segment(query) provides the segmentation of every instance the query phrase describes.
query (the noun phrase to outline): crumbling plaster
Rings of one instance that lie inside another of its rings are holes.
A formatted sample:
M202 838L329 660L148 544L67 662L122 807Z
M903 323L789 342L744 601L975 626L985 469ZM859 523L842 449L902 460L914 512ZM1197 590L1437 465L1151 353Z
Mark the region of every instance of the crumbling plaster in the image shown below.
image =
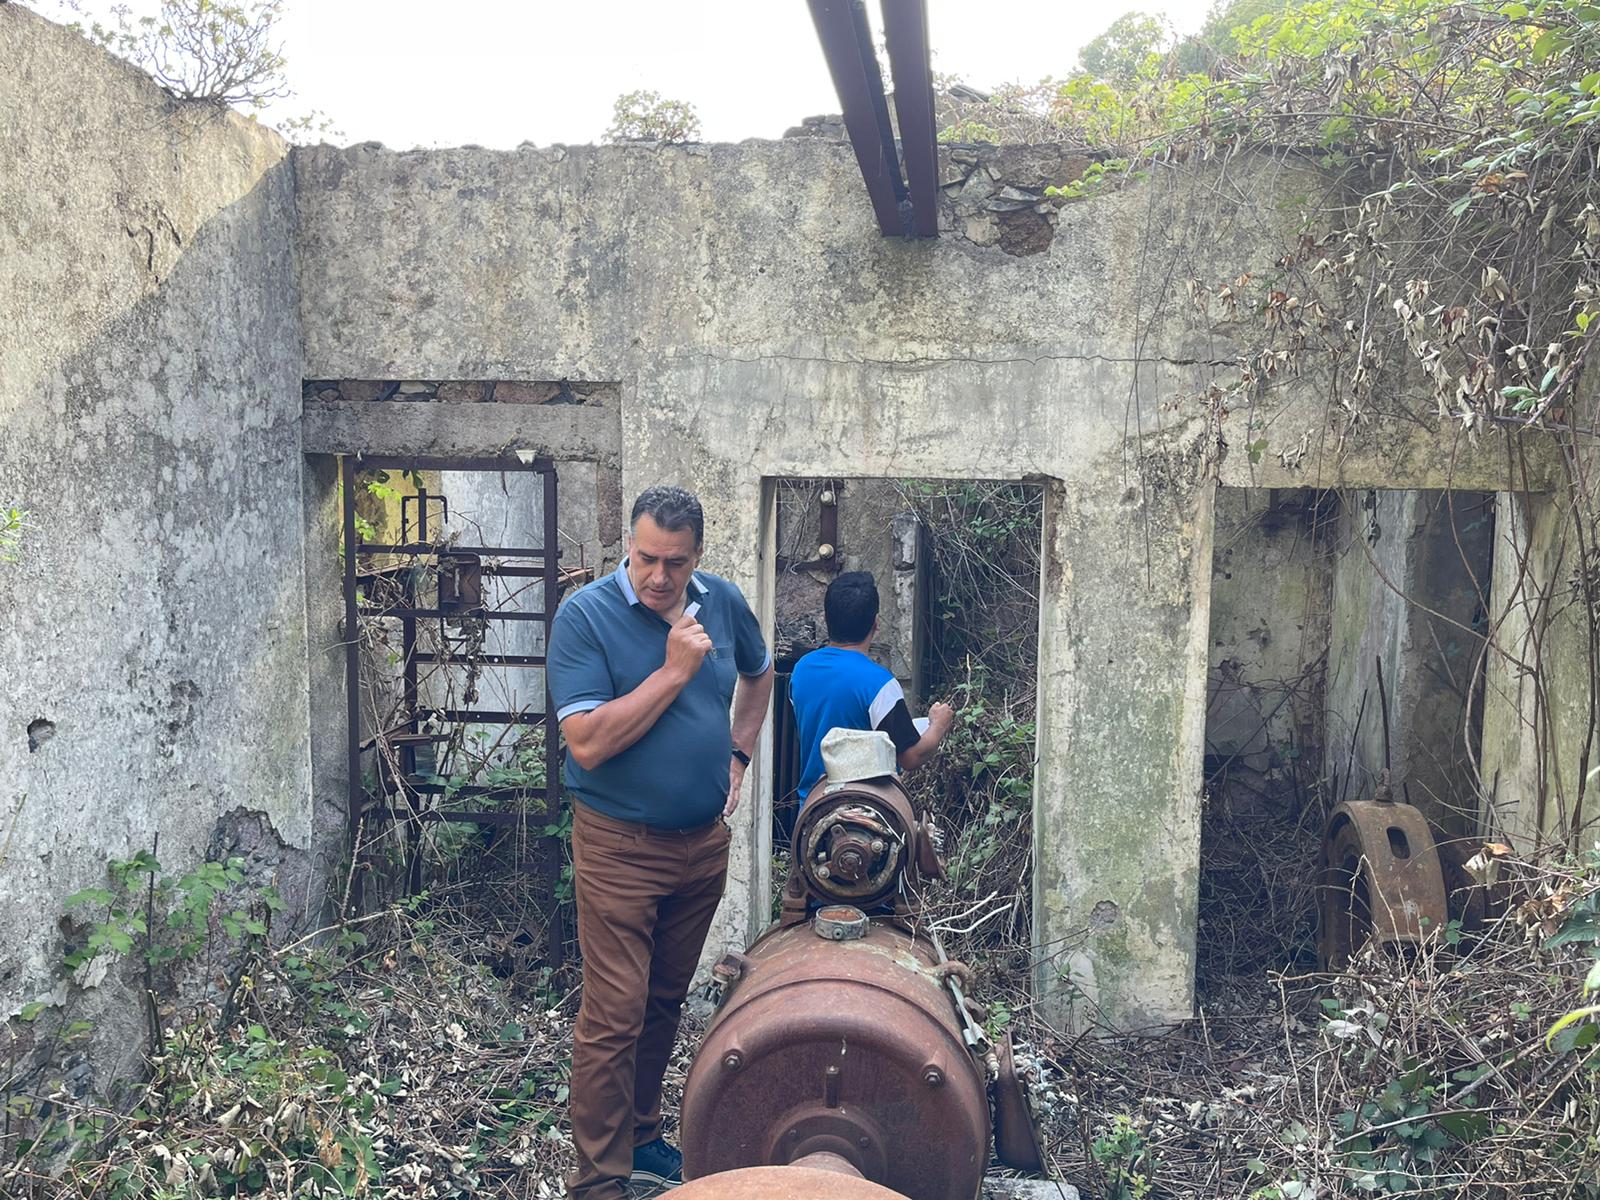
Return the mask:
M255 854L258 883L274 883L304 906L316 902L309 849L317 833L309 745L299 419L300 348L293 248L293 186L285 142L236 115L177 108L144 74L17 5L0 5L0 283L7 318L0 326L0 500L29 512L15 560L0 569L0 1005L0 1016L52 991L64 946L58 923L69 892L106 883L106 862L154 845L165 866L183 870L210 850L227 854L249 826L249 843L299 847ZM141 1043L136 993L83 999L96 1016L107 1082L123 1072Z

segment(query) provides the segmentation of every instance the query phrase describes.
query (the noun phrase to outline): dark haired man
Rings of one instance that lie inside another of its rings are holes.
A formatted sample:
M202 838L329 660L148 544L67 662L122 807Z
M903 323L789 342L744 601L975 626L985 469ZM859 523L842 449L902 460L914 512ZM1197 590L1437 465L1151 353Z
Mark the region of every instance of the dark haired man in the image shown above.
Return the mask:
M834 728L883 731L893 740L901 770L916 768L933 755L953 724L954 710L945 702L931 705L926 729L920 732L910 714L904 692L892 673L869 657L869 646L878 626L879 594L870 572L841 573L829 586L823 599L829 644L802 657L795 665L789 685L803 756L799 790L800 804L825 773L821 750L822 738Z
M568 1190L573 1200L622 1200L629 1180L656 1185L681 1183L681 1154L661 1137L660 1092L686 993L724 886L730 837L728 825L769 702L773 665L755 616L736 586L698 569L705 525L699 500L682 488L659 486L642 492L632 509L627 557L614 574L581 588L562 605L554 621L548 653L550 691L567 745L564 785L573 802L573 862L584 985L573 1045L570 1114L579 1166Z

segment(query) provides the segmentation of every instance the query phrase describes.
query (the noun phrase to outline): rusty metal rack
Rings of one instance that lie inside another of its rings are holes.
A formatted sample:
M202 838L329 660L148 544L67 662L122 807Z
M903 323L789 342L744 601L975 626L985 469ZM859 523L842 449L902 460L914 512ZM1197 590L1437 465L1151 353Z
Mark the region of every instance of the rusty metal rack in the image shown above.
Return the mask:
M430 703L422 685L438 673L466 668L544 669L546 654L481 653L483 636L491 622L540 622L547 647L551 622L563 590L583 573L559 567L556 470L548 459L345 457L341 461L348 748L348 836L354 865L377 822L394 822L403 829L406 847L405 886L412 895L421 888L423 831L432 822L462 822L490 828L521 827L529 815L524 804L542 791L520 783L449 786L425 768L427 755L441 745L460 744L468 725L541 726L544 732L542 810L534 820L549 898L549 942L552 961L559 963L564 937L562 915L555 898L561 867L561 848L543 829L559 822L560 774L558 724L545 687L538 702L512 710L470 707L477 695L473 684L459 703ZM448 499L423 489L402 499L400 540L368 543L359 536L357 517L357 472L363 470L535 473L542 478L542 544L537 546L464 545L445 540L442 522L448 522ZM392 715L372 714L371 732L363 735L362 692L363 632L384 619L400 623L399 698ZM497 605L487 583L495 579L531 581ZM359 907L361 874L357 869L351 896ZM516 603L532 591L532 605Z

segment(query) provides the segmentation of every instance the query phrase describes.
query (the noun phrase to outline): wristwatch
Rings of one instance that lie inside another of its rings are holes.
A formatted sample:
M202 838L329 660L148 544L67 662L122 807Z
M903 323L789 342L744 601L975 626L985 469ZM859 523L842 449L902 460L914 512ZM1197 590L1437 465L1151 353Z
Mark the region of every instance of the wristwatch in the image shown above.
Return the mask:
M731 749L732 756L740 761L744 766L748 767L751 763L751 756L736 746Z

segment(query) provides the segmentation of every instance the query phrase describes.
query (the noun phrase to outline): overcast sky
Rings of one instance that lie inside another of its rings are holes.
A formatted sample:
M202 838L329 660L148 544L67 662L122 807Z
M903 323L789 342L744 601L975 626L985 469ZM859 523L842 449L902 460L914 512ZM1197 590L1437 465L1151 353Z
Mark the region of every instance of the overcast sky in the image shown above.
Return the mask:
M497 148L599 140L609 123L613 101L623 92L646 87L696 106L706 141L777 136L806 115L839 110L804 0L311 0L289 0L282 30L296 99L267 113L268 121L313 108L328 114L348 142L378 140L394 148L475 144ZM978 86L1064 74L1076 65L1077 50L1125 9L1124 3L1081 4L1068 0L928 0L935 70L957 75ZM1131 1L1125 6L1165 12L1182 32L1198 29L1210 0Z
M380 141L395 149L473 144L495 148L597 141L610 123L613 103L621 93L647 88L695 106L707 141L774 138L806 116L839 110L805 0L370 0L284 0L280 31L294 97L260 114L270 125L316 110L331 120L343 142ZM1179 33L1198 31L1212 0L1113 0L1108 4L1055 0L927 0L934 69L983 88L1069 74L1082 47L1129 8L1165 15ZM43 13L61 21L106 16L116 0L26 0ZM158 13L162 0L122 0L135 16ZM875 30L880 22L879 0L866 0Z

